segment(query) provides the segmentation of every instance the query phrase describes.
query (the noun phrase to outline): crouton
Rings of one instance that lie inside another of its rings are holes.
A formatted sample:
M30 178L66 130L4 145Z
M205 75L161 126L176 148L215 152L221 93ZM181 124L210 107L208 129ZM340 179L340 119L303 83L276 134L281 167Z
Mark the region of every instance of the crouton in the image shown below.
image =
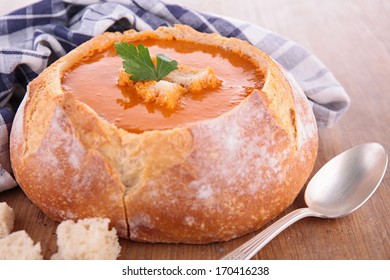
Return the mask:
M213 69L209 67L203 68L196 68L184 65L179 65L177 70L175 70L168 74L164 79L165 80L170 82L175 83L185 88L190 92L198 92L204 89L209 88L216 88L221 85L222 81L217 78Z
M154 103L172 110L177 107L181 96L188 92L196 93L208 88L217 88L223 82L216 77L213 69L209 67L203 68L196 68L183 65L179 65L177 70L175 70L170 73L160 81L138 81L136 82L129 79L130 75L128 74L122 69L119 75L117 84L121 86L133 87L135 91L142 99L144 101L148 103Z
M188 91L180 85L163 80L157 81L159 82L154 81L150 81L140 82L135 83L135 89L137 94L146 102L155 103L161 106L166 107L170 109L174 109L178 105L180 98L183 94Z

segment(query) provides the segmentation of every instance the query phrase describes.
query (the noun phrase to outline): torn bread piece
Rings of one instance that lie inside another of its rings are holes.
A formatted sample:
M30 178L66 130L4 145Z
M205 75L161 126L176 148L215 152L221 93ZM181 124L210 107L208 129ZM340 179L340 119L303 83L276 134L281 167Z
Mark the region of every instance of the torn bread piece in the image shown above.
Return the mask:
M8 235L12 232L14 224L15 216L13 209L5 202L1 202L0 205L0 238L2 238Z
M177 70L175 70L168 74L164 79L165 80L179 85L185 88L190 92L197 92L207 88L216 88L221 85L222 81L217 78L214 71L211 67L201 68L196 68L184 65L179 65Z
M118 239L117 233L115 228L109 229L110 220L107 218L85 218L76 222L69 220L62 222L57 228L57 240L58 252L51 257L52 260L116 260L121 250Z
M14 232L0 239L0 260L41 260L44 258L41 254L41 246L39 242L34 245L33 241L26 232L25 230Z

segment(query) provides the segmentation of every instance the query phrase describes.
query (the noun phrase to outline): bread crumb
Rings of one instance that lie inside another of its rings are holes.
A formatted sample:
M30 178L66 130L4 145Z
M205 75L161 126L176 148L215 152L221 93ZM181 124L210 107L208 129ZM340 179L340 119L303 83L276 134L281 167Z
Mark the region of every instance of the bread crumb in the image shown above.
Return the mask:
M8 235L12 232L14 225L15 215L13 209L5 202L1 202L0 205L0 238L2 238Z
M57 240L58 252L51 257L52 260L115 260L119 255L121 249L119 243L116 230L115 228L109 230L109 226L110 220L107 218L86 218L76 222L69 220L62 222L57 228Z
M221 85L222 81L217 78L214 71L211 67L201 68L196 68L184 65L179 65L177 70L175 70L168 74L164 79L165 80L170 82L175 83L185 88L190 92L194 92L195 93L207 88L216 88Z
M41 246L39 242L34 245L33 241L25 231L18 231L10 234L0 240L0 260L41 260L44 258L41 254Z

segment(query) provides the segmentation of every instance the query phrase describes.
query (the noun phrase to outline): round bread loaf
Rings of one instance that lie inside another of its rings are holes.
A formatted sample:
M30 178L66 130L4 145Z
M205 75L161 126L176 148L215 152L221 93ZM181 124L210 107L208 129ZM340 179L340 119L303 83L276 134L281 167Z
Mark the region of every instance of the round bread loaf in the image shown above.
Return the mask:
M29 84L28 91L16 115L11 134L11 160L15 178L28 197L48 216L57 221L93 217L108 217L120 236L134 240L153 242L203 243L228 240L260 228L290 205L303 187L313 168L317 151L318 141L316 122L306 97L293 79L275 62L266 54L244 41L212 34L200 33L189 27L178 25L174 27L161 27L154 31L115 33L105 33L90 40L55 62ZM130 41L138 38L152 38L158 40L188 41L215 46L225 51L233 52L252 62L264 76L264 84L261 90L255 90L232 109L217 117L191 123L170 129L145 131L141 133L133 133L120 128L108 121L72 94L65 91L61 80L77 63L111 47L117 41Z

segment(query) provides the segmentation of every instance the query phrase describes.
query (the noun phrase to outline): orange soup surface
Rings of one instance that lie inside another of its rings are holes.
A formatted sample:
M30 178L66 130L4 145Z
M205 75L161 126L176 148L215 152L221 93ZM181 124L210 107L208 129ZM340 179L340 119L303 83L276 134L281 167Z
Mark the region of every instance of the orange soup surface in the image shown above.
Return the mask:
M116 85L122 66L122 59L116 55L114 47L106 51L97 54L86 61L81 62L64 76L62 83L65 91L72 93L81 101L87 104L101 116L115 125L128 131L139 133L149 130L161 130L184 126L190 123L216 117L230 110L236 106L255 89L261 89L263 85L262 75L250 61L236 54L225 51L217 47L188 42L149 39L133 43L141 43L148 47L152 57L162 52L179 63L198 68L210 67L214 69L216 77L222 81L222 85L216 89L206 89L199 93L188 93L182 96L178 107L173 110L168 109L152 103L144 103L131 88Z

